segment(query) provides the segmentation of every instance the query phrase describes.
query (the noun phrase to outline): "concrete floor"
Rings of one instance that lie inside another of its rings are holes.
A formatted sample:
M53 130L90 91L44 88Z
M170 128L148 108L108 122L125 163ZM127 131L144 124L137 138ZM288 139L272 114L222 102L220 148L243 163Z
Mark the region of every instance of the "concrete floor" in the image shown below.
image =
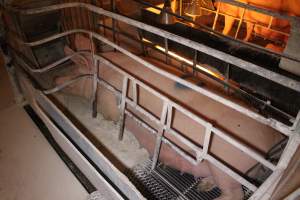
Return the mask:
M87 199L88 193L79 182L52 148L34 123L28 116L22 107L17 106L14 102L13 95L7 74L3 65L3 60L0 53L0 142L0 200L50 200L54 199L61 200L65 199L80 200Z

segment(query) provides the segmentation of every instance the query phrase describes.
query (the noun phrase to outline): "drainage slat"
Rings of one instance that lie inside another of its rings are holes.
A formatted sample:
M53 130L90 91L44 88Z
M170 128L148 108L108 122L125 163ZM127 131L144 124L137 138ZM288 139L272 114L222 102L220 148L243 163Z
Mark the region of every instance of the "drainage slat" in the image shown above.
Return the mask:
M210 191L206 192L202 192L197 189L197 185L201 180L201 178L196 179L191 175L186 173L182 173L179 171L170 167L159 164L158 165L155 170L151 170L152 161L148 160L143 163L135 167L132 171L132 176L130 177L139 190L141 190L146 198L156 200L195 200L193 199L210 200L215 199L221 195L221 191L217 186ZM247 200L252 194L252 192L243 186L243 190L245 195L244 199Z

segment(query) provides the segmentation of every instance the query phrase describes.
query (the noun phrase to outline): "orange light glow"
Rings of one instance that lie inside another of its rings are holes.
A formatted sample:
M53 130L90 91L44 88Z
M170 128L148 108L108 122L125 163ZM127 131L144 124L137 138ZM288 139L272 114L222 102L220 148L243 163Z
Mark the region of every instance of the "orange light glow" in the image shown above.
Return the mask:
M149 7L145 9L147 10L154 13L158 15L162 12L161 11L152 7ZM157 7L162 8L163 8L164 4L163 2L162 4L156 5Z
M196 68L209 74L221 80L224 80L224 77L221 75L215 72L213 72L213 71L201 66L198 64L196 64ZM169 51L166 53L171 56L191 66L193 66L193 62L192 61L185 58L181 56L180 56L174 52L170 51ZM158 45L154 45L155 48L163 52L167 52L166 51L166 49ZM145 42L153 44L152 43L152 42L144 38L142 40Z

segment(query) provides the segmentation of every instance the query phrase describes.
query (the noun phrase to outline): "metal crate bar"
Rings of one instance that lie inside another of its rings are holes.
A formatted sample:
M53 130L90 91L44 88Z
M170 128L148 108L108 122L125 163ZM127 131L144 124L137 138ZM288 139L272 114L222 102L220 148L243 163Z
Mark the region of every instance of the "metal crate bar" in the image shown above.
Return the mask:
M34 46L43 44L50 41L72 34L77 33L83 33L88 34L93 33L93 37L107 44L121 52L152 70L181 84L193 90L227 106L258 121L275 129L288 136L292 134L290 127L274 119L270 118L266 118L249 109L248 109L212 92L203 88L197 86L170 73L158 68L152 64L146 61L132 53L117 45L106 38L96 33L80 29L73 30L67 31L66 32L54 35L44 39L35 42L29 43L24 43L30 46ZM95 59L99 56L95 55Z
M254 153L248 148L244 145L238 142L232 138L229 138L226 134L215 128L209 128L219 135L223 139L224 139L231 144L237 147L249 155L253 157L267 166L270 166L273 171L275 168L274 166ZM253 191L255 191L256 187L227 167L219 161L214 158L206 153L201 159L207 159L221 169L226 173L234 178ZM180 106L172 102L172 107L176 108L193 119L194 119L199 123L203 125L204 124L211 126L211 124L196 116L186 110ZM133 81L141 87L145 86L143 83L137 80L111 63L109 63L109 66L116 69L124 75L126 81L129 79ZM190 162L191 160L188 155L187 155L181 150L178 147L174 146L172 142L165 138L163 138L162 141L170 146L177 152ZM70 80L67 84L63 84L60 86L55 87L55 89L50 90L52 93L57 91L73 83ZM122 96L124 100L126 97L126 101L137 108L139 106L136 103L125 96ZM167 100L170 101L165 97L153 89L152 89L147 86L148 91L153 92L157 95L162 96L165 101ZM189 144L188 140L181 136L182 137L177 137L180 141L184 141L183 143ZM152 115L151 119L160 125L162 121L155 120L156 118ZM148 111L143 110L141 107L138 111L144 114ZM176 132L171 132L175 135L180 134ZM151 116L151 114L147 112L147 116ZM197 151L196 152L200 150L198 148L193 150ZM198 162L192 161L193 164L196 164ZM159 152L155 153L158 157ZM127 85L125 80L124 85L128 86ZM50 94L49 90L45 92ZM107 59L101 58L102 61ZM168 114L169 117L173 117L172 116ZM123 108L125 109L126 104ZM203 152L198 152L199 154ZM205 133L208 134L208 132ZM77 80L79 79L74 79ZM162 115L163 116L166 114ZM139 122L142 123L144 122ZM286 158L289 159L291 158Z
M59 91L83 78L93 78L93 93L97 91L96 86L101 83L116 94L121 93L108 83L99 79L96 68L98 67L95 63L99 62L109 66L124 76L123 85L121 95L122 107L121 105L122 112L120 134L122 134L124 126L124 115L128 114L145 127L152 129L148 124L140 120L136 117L126 108L126 104L130 105L134 110L144 115L159 126L158 130L152 130L151 133L155 133L157 138L155 152L153 156L152 170L156 167L160 151L161 141L167 144L174 150L188 161L195 165L205 159L251 190L256 191L250 199L258 199L265 198L275 186L274 181L277 183L298 147L300 142L299 130L292 131L288 127L277 121L272 119L267 119L253 112L207 90L196 86L172 74L160 69L139 57L117 45L99 34L90 31L77 29L58 34L52 36L38 41L24 44L31 46L40 45L58 38L77 33L84 33L89 35L91 40L94 38L105 43L131 58L163 76L180 83L192 89L242 113L264 124L268 125L286 135L290 137L280 160L276 166L267 160L250 148L231 137L226 133L213 126L210 122L194 114L136 78L124 71L107 59L94 53L92 47L91 54L93 58L94 68L93 74L84 74L68 81L49 90L44 91L45 94L50 94ZM210 137L214 133L227 142L244 152L248 155L269 168L273 171L272 175L258 188L256 186L215 158L208 152ZM158 32L167 38L192 47L196 50L199 50L205 46L199 44L153 27L136 21L104 10L87 4L77 3L64 4L51 6L44 8L40 8L22 12L29 14L39 13L68 7L82 7L99 14L103 14L113 18L149 31L158 34ZM35 92L34 98L49 112L50 116L54 118L59 125L65 128L72 137L76 133L75 141L81 148L85 149L87 154L96 164L101 165L96 158L99 154L94 147L63 115L44 95L39 92ZM178 110L206 128L204 145L204 150L196 145L191 145L190 141L172 129L172 109ZM138 96L137 87L141 87L162 100L164 105L159 119L138 104ZM182 143L190 145L197 155L195 160L182 149L168 139L164 137L164 133L170 131ZM132 194L135 190L129 186L124 185L124 179L122 176L123 181L117 184L128 194L136 196ZM133 82L133 99L127 98L128 80ZM114 175L105 167L103 169L115 182L119 179ZM62 63L58 61L51 65L50 69ZM18 55L14 55L18 61L22 60ZM233 57L233 63L238 62L238 59ZM215 50L207 51L211 55ZM220 52L215 57L223 56ZM27 65L27 69L33 68ZM70 56L64 60L70 59ZM299 87L295 90L299 91Z
M166 31L146 24L132 19L121 15L110 12L98 7L89 4L76 2L77 3L66 3L49 6L40 8L28 9L21 9L9 7L7 9L26 15L43 13L66 8L78 7L85 8L90 11L102 15L104 15L111 18L128 24L150 32L192 48L196 50L213 56L224 61L234 65L245 70L253 73L273 81L284 86L300 92L300 84L299 82L266 69L260 67L254 64L235 57L207 46L190 40L176 35ZM35 45L38 43L28 43L28 44Z
M217 16L215 18L212 28L209 27L196 22L181 14L179 15L175 13L171 12L167 10L163 10L163 9L157 6L151 4L142 0L132 0L141 4L154 8L158 10L163 11L175 17L193 24L208 32L212 33L230 41L233 41L240 44L248 47L255 50L256 49L260 49L260 50L283 58L287 58L294 61L300 62L300 60L297 58L293 56L283 52L281 53L272 51L258 45L241 40L237 39L233 39L232 37L225 35L215 30L216 23L218 18L218 15L225 15L223 16L227 15L219 12L218 8L217 11L212 11L206 8L201 8L204 10L212 12L215 12ZM299 25L300 21L297 17L285 15L292 21ZM257 24L254 25L257 26L261 26L263 25ZM237 20L241 18L233 17ZM272 31L278 32L278 30L271 29L274 30ZM279 31L281 33L285 35L287 35L283 32ZM272 12L274 11L271 11L267 10L267 11ZM182 0L180 0L181 3Z

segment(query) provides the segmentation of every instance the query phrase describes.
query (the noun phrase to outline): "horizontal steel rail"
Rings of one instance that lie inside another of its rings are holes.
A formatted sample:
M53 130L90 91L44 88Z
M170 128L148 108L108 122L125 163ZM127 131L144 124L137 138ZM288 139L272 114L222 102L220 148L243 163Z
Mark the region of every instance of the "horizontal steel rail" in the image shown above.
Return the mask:
M259 27L267 29L272 32L278 33L284 36L290 36L290 34L284 31L278 30L272 28L272 23L274 18L270 16L271 17L268 23L269 24L264 25L257 23L252 23L254 22L246 18L245 17L245 11L250 9L248 8L243 7L243 14L239 17L232 15L226 13L226 11L220 12L219 8L218 7L217 11L213 10L200 6L200 9L203 10L210 12L215 14L214 21L215 22L213 25L212 29L215 30L215 26L219 15L224 16L228 16L235 20L239 21L239 24L235 34L235 37L233 38L237 39L238 34L242 24L242 22L250 23L253 24L255 31L255 27ZM279 55L282 57L288 57L290 56L285 56L284 53L274 53L275 55ZM254 7L248 4L244 4L250 6L250 8L252 8ZM293 19L296 18L293 16L287 16L290 17ZM269 11L268 9L267 11Z
M249 109L239 105L204 88L199 87L183 79L179 78L179 77L161 69L146 61L132 53L117 45L106 38L96 33L90 31L79 29L67 31L66 32L57 34L41 40L34 42L28 43L24 43L31 47L43 44L48 42L71 34L78 33L84 33L90 35L91 33L93 37L107 44L140 63L144 66L159 74L179 83L199 93L208 97L229 107L245 115L258 121L259 122L269 126L288 136L292 134L291 127L288 126L274 119L270 118L266 118ZM96 54L94 58L98 58Z
M240 149L247 154L271 169L276 171L275 175L270 177L278 176L278 169L281 173L287 166L287 164L296 148L299 143L299 138L297 141L294 137L299 135L293 135L293 139L289 141L294 145L288 145L285 152L289 152L289 155L279 162L278 166L275 167L274 165L257 154L245 145L240 143L223 132L214 127L209 123L190 112L179 105L171 102L168 98L146 85L118 67L103 57L97 56L99 60L112 68L123 75L125 79L134 82L133 87L138 86L142 87L156 96L157 96L166 102L171 104L169 105L172 106L167 108L169 112L171 107L173 107L207 128L212 132L216 134L223 139L233 145ZM208 153L204 154L203 153L202 149L197 146L191 144L189 140L182 136L177 132L172 129L170 125L170 119L173 116L168 114L167 124L163 125L165 130L169 132L183 143L189 145L198 155L202 155L203 158L197 156L197 160L194 160L182 150L180 148L173 144L173 142L166 138L162 137L162 142L168 144L171 148L188 161L195 165L199 162L200 159L206 159L239 182L249 188L250 190L255 191L257 187L229 168L221 162L216 159ZM145 115L157 124L161 126L161 121L151 114L144 109L137 105L136 98L130 99L126 96L123 96L124 100L136 110L141 113ZM126 109L125 113L127 114L136 121L141 124L151 132L157 134L156 130L155 130L145 123L140 120L136 117L130 111ZM115 92L116 94L121 95L121 92L116 89L112 86L105 82L98 79L98 83L103 85L110 90ZM57 89L62 89L63 87L59 86L50 91L55 92L59 90ZM206 139L204 146L208 145L210 141ZM69 81L68 85L74 83ZM67 86L63 83L64 87ZM124 110L126 107L124 105ZM206 131L206 136L208 133ZM286 166L281 166L284 164ZM262 189L258 190L261 191Z
M177 138L181 142L189 146L194 151L199 155L203 155L196 158L196 160L187 154L171 141L163 136L162 141L167 144L176 152L192 164L196 165L205 158L211 161L211 163L215 165L242 184L249 188L250 190L254 191L258 188L251 183L219 161L207 153L206 154L202 154L202 149L193 143L176 131L170 127L169 128L165 127L168 125L161 124L160 120L137 104L134 100L132 100L126 96L124 99L132 108L145 116L156 124L158 125L162 125L164 129L169 133ZM180 111L202 125L204 125L207 127L213 127L210 123L202 119L175 103L170 100L165 96L159 93L155 90L146 85L142 82L136 79L118 67L111 63L110 67L122 74L125 78L135 82L139 86L163 100L171 104L171 106ZM236 140L231 138L231 140L225 140L235 146L242 149L245 153L267 166L271 166L272 169L275 170L275 166L257 154L252 150ZM141 120L133 113L124 106L124 113L135 120L139 124L145 128L151 133L157 135L157 131L146 123ZM116 89L112 89L112 86L99 80L99 84L103 85L110 90L121 95L122 93ZM224 135L218 134L223 139L226 134L222 132ZM168 115L168 119L172 119L172 115ZM205 145L209 146L207 144L211 141L207 141Z
M288 121L293 122L296 118L287 113L277 108L271 104L268 104L267 102L260 99L240 89L239 87L229 83L226 79L224 80L218 78L204 71L196 69L196 72L198 72L223 85L233 91L239 93L237 94L241 94L243 98L248 97L252 98L257 102L262 105L269 108L274 111L279 113L284 116L284 118L288 119ZM151 49L156 51L177 61L180 63L184 64L186 66L191 66L181 59L178 58L172 54L169 54L165 51L163 51L155 47L157 43L153 43L149 41L141 41L126 33L121 31L115 30L115 32L119 35L123 36L135 42L140 43L142 42L143 48L142 46L143 49L147 48L151 48ZM110 27L99 24L99 26L100 26L111 31L114 31ZM161 61L161 60L155 57L152 58L157 59L157 60ZM202 65L198 63L198 65L200 65L201 66ZM205 66L202 67L205 68Z
M51 134L55 140L63 150L70 158L89 180L97 190L105 193L111 195L110 198L113 200L118 200L125 199L120 195L119 191L116 191L112 186L97 170L90 162L74 144L70 140L74 136L72 131L67 131L71 137L69 138L66 137L53 121L57 121L50 118L54 116L48 113L52 109L47 109L42 103L40 104L37 99L39 99L38 96L42 96L46 102L50 102L49 101L46 96L40 91L34 88L30 80L26 76L26 75L18 70L20 76L18 76L20 83L23 87L22 91L24 95L28 97L27 101L42 120L45 124L49 130ZM102 154L95 155L104 157ZM62 127L63 130L67 127ZM55 106L52 103L51 106ZM57 113L59 115L63 113Z
M108 60L95 54L95 58L101 62L109 66L124 76L124 79L130 80L136 84L132 84L136 88L137 86L142 87L161 99L166 102L168 102L171 107L168 107L168 111L170 112L171 108L179 109L178 110L202 125L209 129L209 132L206 132L206 135L213 132L226 141L240 149L247 154L258 161L275 171L286 169L286 165L282 167L283 163L288 163L288 162L293 154L295 147L297 147L299 140L294 140L294 136L298 136L298 134L291 135L294 141L293 145L288 145L286 152L293 153L288 155L278 164L280 168L276 167L271 163L260 156L245 145L244 145L232 138L228 137L228 135L214 127L208 122L200 118L187 110L181 106L175 103L171 103L171 100L166 97L135 78L112 63ZM161 141L167 144L180 155L184 157L188 161L195 165L196 164L204 159L209 161L239 182L249 188L250 190L254 191L258 188L252 184L241 176L213 157L207 152L204 154L202 149L197 146L193 145L189 140L182 136L171 128L170 121L172 117L169 113L166 125L162 124L157 118L138 105L136 101L137 97L132 100L123 95L123 99L136 110L141 113L145 115L157 124L159 125L163 125L163 129L169 132L184 144L189 145L199 156L195 160L188 155L182 150L166 138L162 136ZM80 79L79 76L74 79L66 82L52 89L44 91L48 94L56 92ZM110 90L114 91L115 94L121 95L121 92L116 89L112 86L105 82L98 79L98 83L103 85ZM143 124L143 127L147 127L151 130L147 124L141 121L136 117L134 117L136 121L139 121L139 124ZM208 145L211 140L206 140L204 145L208 150ZM93 77L89 74L87 75L81 75L84 77ZM125 113L127 114L131 112L126 109ZM151 133L157 133L153 128ZM129 114L130 118L135 115ZM293 150L289 150L292 146ZM124 105L124 110L126 107Z
M210 131L216 134L223 139L232 145L240 149L248 155L269 168L275 171L276 167L260 155L245 145L241 143L233 138L229 137L226 133L216 128L210 123L201 118L187 110L181 106L173 102L165 96L153 89L146 85L142 82L133 77L103 57L100 61L104 63L131 81L136 83L139 86L145 89L152 94L158 97L165 102L167 102L170 107L175 109L179 111L190 118L206 128L211 129ZM210 161L223 169L226 168L228 174L252 190L256 190L256 187L228 168L223 164L215 159L211 158L211 157L208 153L202 154L202 150L201 148L195 145L188 140L179 133L170 127L170 123L169 125L164 125L164 127L169 134L169 130L180 142L187 145L193 149L199 156L195 161L191 160L190 156L186 155L183 151L179 149L169 141L165 138L163 141L171 146L175 151L181 155L187 160L194 164L198 163L200 160L209 158ZM157 125L161 125L161 121L155 117L155 116L143 109L135 102L126 97L126 102L132 107L139 112L146 116L152 121L156 123ZM149 127L145 122L139 121L140 124L143 124L143 127ZM208 146L210 140L206 140L204 146ZM168 118L168 119L172 119L172 113ZM131 118L135 115L130 114ZM202 155L205 157L202 159ZM208 133L206 131L206 136Z
M187 116L209 129L209 133L207 131L205 137L212 132L220 137L232 145L240 149L248 155L272 170L276 170L278 168L250 148L243 144L233 138L229 137L226 133L214 127L210 123L199 117L195 115L181 106L173 102L165 96L161 94L135 78L112 63L106 59L100 56L96 56L98 60L104 63L123 75L127 79L135 83L134 85L142 87L151 93L163 100L163 101L168 102L171 107L183 113ZM166 138L162 138L162 141L170 146L174 150L182 156L188 161L195 165L200 161L206 159L224 171L242 184L248 187L250 190L254 191L258 188L252 184L238 174L233 171L225 165L216 159L211 156L208 152L203 153L203 150L199 147L195 145L188 140L179 133L171 128L170 124L170 120L168 120L168 125L163 125L167 132L169 132L174 136L181 142L187 145L193 149L199 156L194 160L182 150L179 148ZM132 100L125 96L123 96L124 100L132 107L139 112L143 114L158 125L161 125L161 121L141 107L137 104L136 100ZM50 90L43 91L47 94L56 92L72 84L76 81L83 77L93 77L89 74L85 75L79 76L56 87ZM116 89L112 86L105 82L98 79L98 83L103 85L110 90L113 91L117 94L121 95L121 92ZM135 118L136 122L139 119L133 115L128 113L131 111L126 110L125 114L126 112L131 117ZM205 140L204 147L205 145L207 151L210 140ZM139 121L140 124L143 124L143 127L148 127L148 129L151 129L145 122ZM172 118L172 115L168 115L168 119ZM156 132L154 129L150 132ZM122 108L125 109L126 105Z
M300 18L295 16L288 15L288 13L281 13L278 11L271 10L269 9L263 8L248 4L243 3L233 0L216 0L217 2L221 2L226 3L239 7L247 9L254 11L271 16L284 19L291 21L295 20L299 20Z
M60 85L57 86L53 88L46 90L42 91L46 94L51 94L59 91L73 84L82 79L87 78L92 78L93 76L93 74L82 74L80 75L79 75L70 79L71 80L66 81Z
M120 172L101 152L93 145L91 141L79 131L49 99L44 95L40 91L35 94L35 99L43 109L47 111L47 113L66 133L81 149L91 160L122 192L126 195L128 199L132 199L139 200L145 198L141 194L123 173Z
M125 199L107 182L104 177L99 174L98 172L92 165L81 153L56 126L47 115L39 106L38 104L34 104L30 106L32 106L34 110L46 125L49 129L52 134L52 135L56 141L63 150L65 152L70 156L72 160L80 169L83 172L96 188L97 190L102 192L107 195L109 194L111 200L117 200L117 199L121 200Z
M90 52L86 51L77 51L79 52L75 52L59 60L48 65L44 67L39 68L37 69L27 68L30 72L35 73L44 73L49 71L53 69L63 63L71 59L76 56L78 56L89 54L90 56ZM87 60L82 56L82 60L83 59L86 66L89 66L89 64Z
M136 27L150 32L159 35L163 37L194 49L201 52L211 55L214 57L236 66L245 70L263 77L281 85L300 92L300 84L299 82L285 76L276 73L249 62L243 60L230 55L202 44L193 41L166 31L146 24L138 21L103 9L89 4L76 2L78 3L66 3L49 6L40 8L28 9L24 10L12 7L8 7L7 9L26 15L43 13L62 9L66 8L79 7L84 8L92 12L109 17L116 20L121 21L125 23ZM34 43L30 43L33 45Z

